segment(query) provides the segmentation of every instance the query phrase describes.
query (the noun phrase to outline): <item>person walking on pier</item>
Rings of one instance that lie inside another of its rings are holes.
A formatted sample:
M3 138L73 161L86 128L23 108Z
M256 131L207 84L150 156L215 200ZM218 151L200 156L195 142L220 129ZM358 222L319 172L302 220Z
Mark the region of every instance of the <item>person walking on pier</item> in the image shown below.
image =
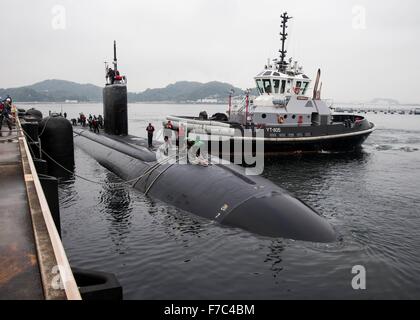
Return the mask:
M0 114L0 130L1 130L4 118L5 119L6 119L7 124L10 131L12 130L12 122L10 118L10 116L12 108L11 103L11 99L8 98L2 103L3 107Z
M149 125L146 129L146 130L148 133L148 142L149 148L153 148L153 136L155 129L154 127L150 122Z
M1 97L0 98L0 129L1 131L3 120L3 116L4 104Z

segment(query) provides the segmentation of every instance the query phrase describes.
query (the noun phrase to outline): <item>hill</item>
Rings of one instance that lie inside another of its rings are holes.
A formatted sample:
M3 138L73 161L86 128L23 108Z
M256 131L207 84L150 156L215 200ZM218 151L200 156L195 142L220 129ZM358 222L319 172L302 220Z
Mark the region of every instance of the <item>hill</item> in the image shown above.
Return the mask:
M16 102L63 102L67 100L76 100L80 102L98 102L102 101L102 88L91 84L83 84L62 80L54 80L47 80L28 86L16 88L0 89L0 96L4 97L8 95L12 96ZM174 84L171 84L164 88L152 89L148 89L143 92L137 93L128 93L129 102L194 102L203 99L225 100L228 95L228 93L231 89L235 89L235 95L242 95L244 91L229 84L215 81L206 83L182 81Z
M228 95L230 90L234 89L236 95L242 94L243 90L235 87L229 84L215 81L213 82L205 83L182 81L171 84L164 88L154 89L148 89L141 93L129 93L129 100L135 102L157 102L161 101L184 102L191 102L206 99L217 99L215 100L225 99Z
M9 95L17 102L43 102L50 101L49 97L34 90L29 88L30 87L24 87L20 88L0 89L0 97L5 97Z
M91 84L80 84L73 82L61 80L45 80L47 81L40 82L30 86L28 88L45 95L56 101L74 100L83 101L102 101L102 88Z
M0 96L4 96L9 95L13 97L15 102L63 102L67 100L74 100L86 102L102 101L102 88L89 84L80 84L73 82L61 80L47 80L32 85L16 88L0 89Z

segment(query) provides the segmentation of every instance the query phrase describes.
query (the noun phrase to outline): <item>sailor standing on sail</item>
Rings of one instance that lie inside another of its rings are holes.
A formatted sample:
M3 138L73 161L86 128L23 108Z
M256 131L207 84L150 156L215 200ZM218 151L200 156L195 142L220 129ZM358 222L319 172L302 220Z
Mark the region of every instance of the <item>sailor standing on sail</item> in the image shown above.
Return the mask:
M109 68L107 74L108 83L112 85L114 84L115 78L115 71L111 68Z

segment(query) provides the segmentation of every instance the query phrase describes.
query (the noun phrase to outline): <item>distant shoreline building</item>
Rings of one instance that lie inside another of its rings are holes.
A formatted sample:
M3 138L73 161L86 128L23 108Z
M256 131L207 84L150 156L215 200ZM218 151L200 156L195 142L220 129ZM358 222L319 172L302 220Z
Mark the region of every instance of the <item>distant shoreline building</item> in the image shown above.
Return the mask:
M197 102L200 103L215 104L219 103L219 100L216 98L205 98L201 99L198 99Z

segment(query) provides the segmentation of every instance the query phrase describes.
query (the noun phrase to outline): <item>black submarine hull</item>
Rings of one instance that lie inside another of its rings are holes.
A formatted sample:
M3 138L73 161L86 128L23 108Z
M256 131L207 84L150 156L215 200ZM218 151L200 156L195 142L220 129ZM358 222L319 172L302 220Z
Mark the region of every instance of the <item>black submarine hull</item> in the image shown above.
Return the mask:
M243 168L232 164L215 164L208 167L180 163L170 164L159 164L156 159L156 154L146 148L147 142L143 139L132 136L125 136L97 135L87 130L74 129L75 135L74 144L90 155L102 165L123 179L132 182L133 187L155 199L159 200L187 212L230 226L241 228L250 232L267 237L279 237L305 241L325 243L336 241L336 234L328 222L307 205L266 179L258 176L246 176Z

